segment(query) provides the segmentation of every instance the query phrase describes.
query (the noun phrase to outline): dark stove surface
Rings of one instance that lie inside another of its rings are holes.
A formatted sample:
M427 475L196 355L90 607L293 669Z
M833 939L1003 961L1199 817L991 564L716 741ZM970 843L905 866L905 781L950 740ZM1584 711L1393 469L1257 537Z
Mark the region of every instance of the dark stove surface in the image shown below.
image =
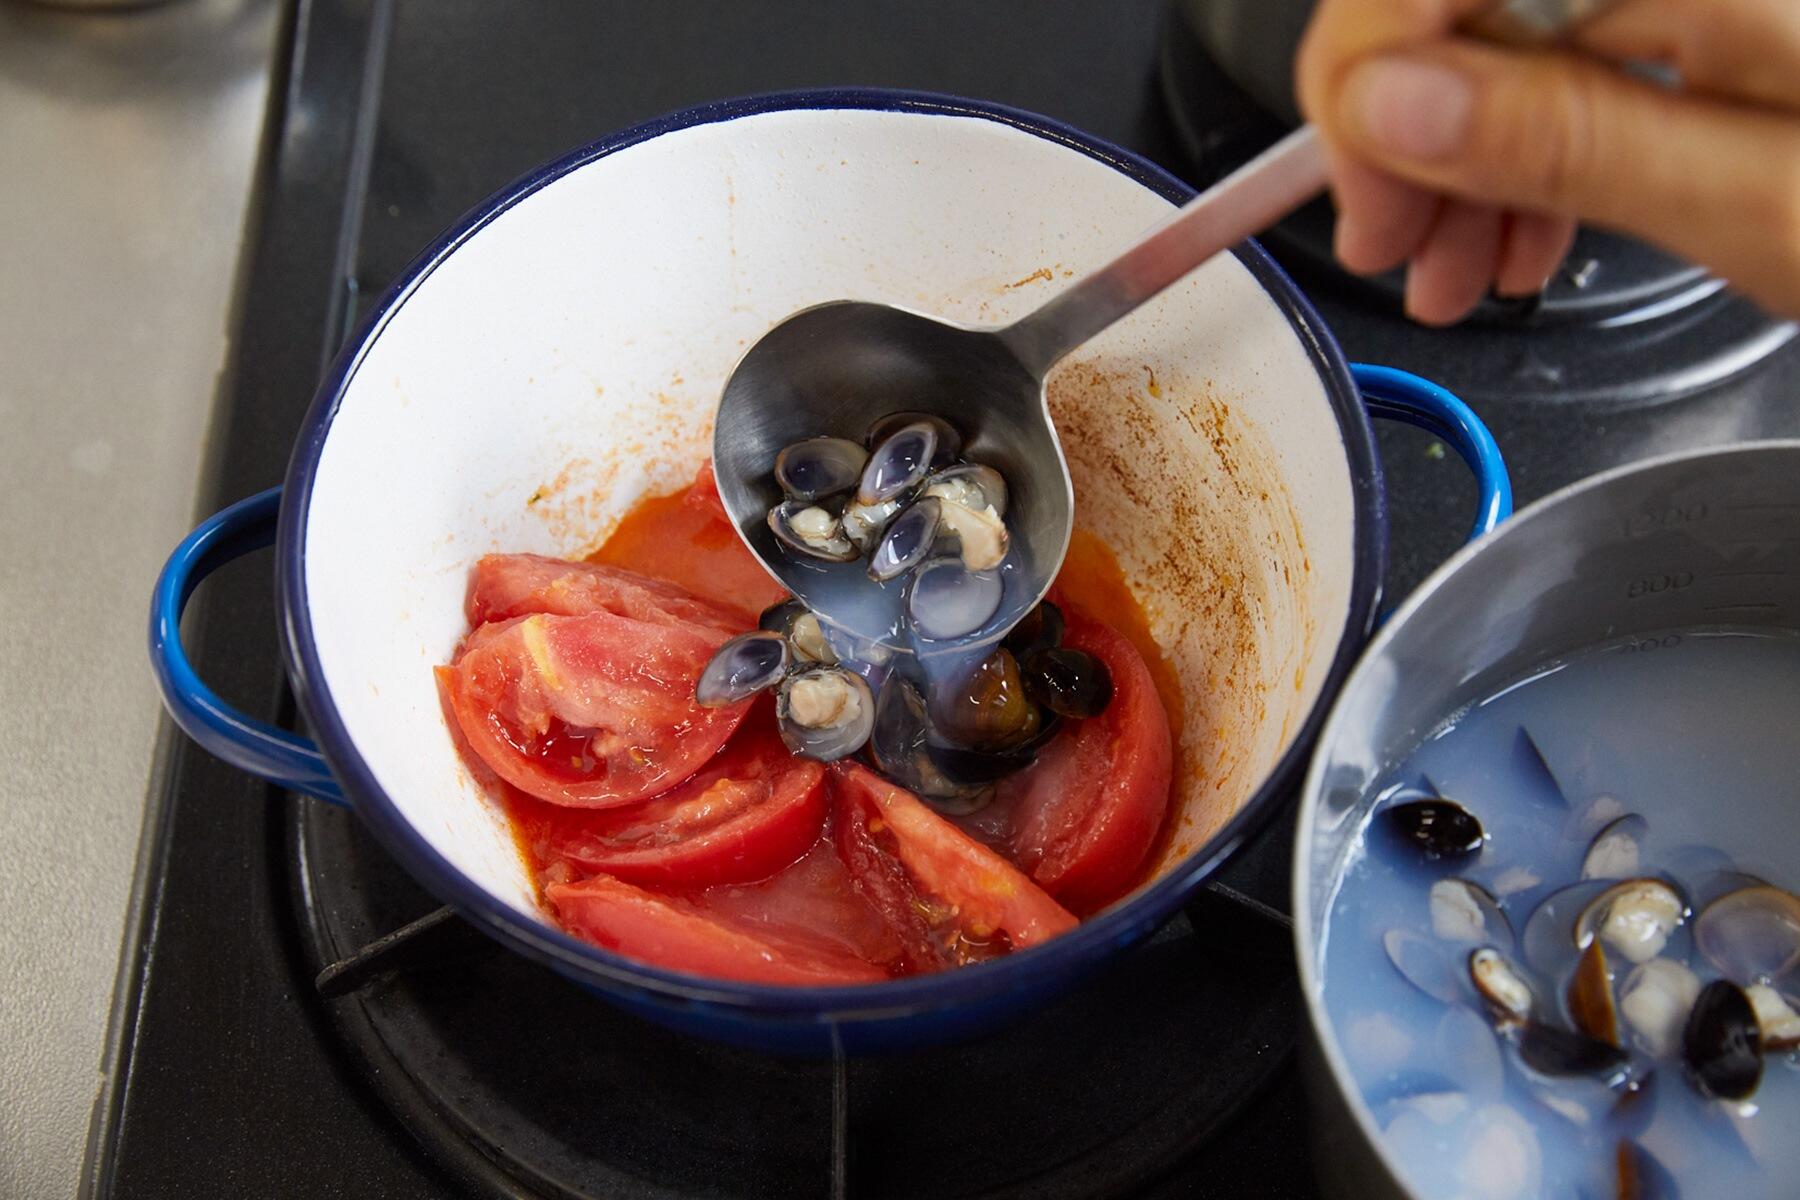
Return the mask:
M1064 1002L976 1045L847 1064L777 1061L682 1039L618 1013L527 962L463 938L426 968L389 973L329 1000L312 985L319 968L434 907L347 815L280 795L171 738L143 862L142 905L122 978L117 1061L93 1137L93 1192L102 1195L512 1196L963 1195L1312 1196L1305 1123L1289 1057L1298 1000L1280 926L1215 888L1155 939ZM318 373L366 304L448 222L510 178L580 142L671 109L730 94L829 84L892 85L975 95L1041 111L1138 150L1195 179L1192 129L1244 136L1223 109L1167 120L1157 62L1168 32L1158 0L929 0L637 3L590 0L499 5L473 0L311 0L291 11L244 276L233 362L215 414L205 498L215 507L278 481ZM1476 397L1508 454L1522 501L1612 464L1688 445L1800 432L1800 357L1791 346L1752 356L1752 370L1652 408L1629 408L1617 393L1551 404L1499 387ZM190 633L206 678L252 712L293 717L280 674L266 562L219 574L191 606ZM1413 431L1382 430L1395 519L1390 587L1400 593L1454 549L1474 496L1458 465ZM1314 290L1352 357L1443 375L1470 371L1466 334L1423 335L1327 278ZM1283 819L1224 874L1230 888L1284 908L1289 821ZM1535 339L1503 322L1479 335L1528 364Z

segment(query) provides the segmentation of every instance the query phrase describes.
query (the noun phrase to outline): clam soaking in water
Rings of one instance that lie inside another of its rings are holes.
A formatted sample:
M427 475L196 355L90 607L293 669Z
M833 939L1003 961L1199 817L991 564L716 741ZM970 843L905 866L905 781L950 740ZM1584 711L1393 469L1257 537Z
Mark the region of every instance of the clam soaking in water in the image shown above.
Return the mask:
M1323 962L1325 1004L1349 1068L1394 1159L1417 1194L1432 1197L1790 1197L1800 1192L1800 819L1800 636L1687 631L1609 644L1546 667L1456 714L1385 777L1328 913Z

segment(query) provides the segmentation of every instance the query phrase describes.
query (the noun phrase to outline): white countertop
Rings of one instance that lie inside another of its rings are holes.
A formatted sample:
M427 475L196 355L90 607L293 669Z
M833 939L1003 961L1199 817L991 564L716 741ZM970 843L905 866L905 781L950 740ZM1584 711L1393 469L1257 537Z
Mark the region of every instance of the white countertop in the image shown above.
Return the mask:
M228 309L266 96L276 17L273 0L185 0L142 11L88 14L0 2L0 481L0 787L0 1196L73 1196L94 1105L160 710L144 655L147 596L163 557L192 522L203 435L227 345Z

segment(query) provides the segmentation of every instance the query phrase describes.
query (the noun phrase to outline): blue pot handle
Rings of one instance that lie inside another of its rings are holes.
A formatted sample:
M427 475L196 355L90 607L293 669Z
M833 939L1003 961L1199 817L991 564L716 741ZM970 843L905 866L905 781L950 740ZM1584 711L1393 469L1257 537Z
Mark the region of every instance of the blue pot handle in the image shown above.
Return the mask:
M180 728L198 744L228 764L286 788L337 804L347 803L322 754L311 741L235 710L201 681L193 669L180 639L180 617L194 590L205 577L229 561L274 542L282 488L275 487L229 506L202 523L177 546L156 580L149 620L149 654L166 706Z
M1475 475L1480 499L1477 514L1470 536L1471 541L1489 533L1513 512L1513 497L1508 471L1491 432L1467 404L1448 390L1416 375L1390 367L1352 363L1351 370L1371 417L1401 421L1431 433L1454 448Z

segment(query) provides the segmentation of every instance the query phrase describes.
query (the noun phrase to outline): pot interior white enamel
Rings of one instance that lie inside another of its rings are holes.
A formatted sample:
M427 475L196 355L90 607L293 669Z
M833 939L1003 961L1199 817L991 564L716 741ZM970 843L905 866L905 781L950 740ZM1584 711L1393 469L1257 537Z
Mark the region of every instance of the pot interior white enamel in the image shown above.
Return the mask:
M358 805L389 806L422 843L417 850L530 921L545 921L505 822L458 762L431 675L464 632L463 595L470 564L487 551L587 554L641 498L683 487L705 459L716 396L740 352L774 323L801 306L843 297L886 301L966 323L1001 323L1035 306L1170 208L1169 200L1095 153L983 113L798 108L691 124L563 168L460 238L399 294L351 360L304 486L302 575L287 595L307 704L336 759L349 752L374 786ZM1177 819L1158 869L1166 870L1200 846L1257 792L1321 699L1353 609L1358 499L1322 349L1238 258L1223 255L1078 353L1052 379L1052 406L1075 476L1078 522L1110 544L1182 686Z

